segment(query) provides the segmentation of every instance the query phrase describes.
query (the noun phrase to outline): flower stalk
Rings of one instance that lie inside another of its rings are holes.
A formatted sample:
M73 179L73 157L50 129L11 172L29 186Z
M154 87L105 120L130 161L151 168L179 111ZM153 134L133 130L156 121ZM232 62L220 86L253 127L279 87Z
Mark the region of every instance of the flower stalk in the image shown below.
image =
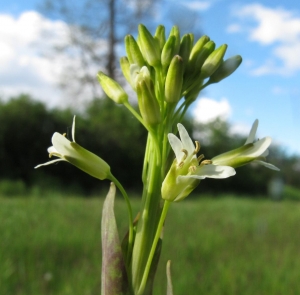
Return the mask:
M59 158L36 167L36 168L61 161L66 161L92 176L101 180L108 179L113 182L123 195L128 208L128 234L124 235L123 262L111 267L104 268L115 274L120 270L117 265L125 265L126 273L122 278L131 295L152 295L153 281L161 248L163 227L166 220L168 210L172 203L184 200L206 178L223 179L236 175L236 168L251 162L260 164L274 170L279 169L266 161L271 138L267 137L254 141L258 120L254 123L245 145L232 151L207 159L200 153L200 142L192 140L182 123L184 117L190 106L197 98L202 90L210 84L217 83L232 74L243 60L238 56L223 60L228 46L224 44L215 49L215 43L207 36L203 36L194 43L194 34L188 33L181 38L179 28L175 25L166 39L164 26L159 26L153 36L144 25L140 25L137 39L130 35L125 36L126 55L119 60L125 78L137 96L136 104L132 103L123 87L117 82L101 72L98 73L98 79L106 95L116 103L124 105L148 132L142 175L143 187L139 218L133 221L130 199L121 183L113 175L109 166L104 160L75 143L75 116L72 129L72 142L57 132L52 137L53 146L48 149L50 156L55 156ZM103 223L106 227L102 231L113 229L114 240L119 243L113 213L114 185L112 191L108 194L105 212L107 216ZM113 289L114 278L105 272L103 277L109 277L107 290ZM103 235L103 244L108 250L110 244ZM106 257L103 261L115 263L114 259ZM120 250L118 244L115 248L119 258ZM114 283L120 284L119 276ZM172 284L168 272L169 285Z

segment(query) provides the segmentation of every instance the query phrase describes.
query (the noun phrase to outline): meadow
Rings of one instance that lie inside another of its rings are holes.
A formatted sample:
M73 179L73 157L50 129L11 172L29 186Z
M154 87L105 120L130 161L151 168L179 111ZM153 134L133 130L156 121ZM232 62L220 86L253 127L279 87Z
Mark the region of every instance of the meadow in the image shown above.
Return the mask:
M167 260L171 259L174 290L175 295L199 294L220 295L284 295L300 294L300 237L299 233L300 217L300 203L293 201L274 202L268 199L255 199L226 196L217 198L204 198L188 199L172 206L165 227L163 249L155 286L154 295L166 294L166 282L165 267ZM0 198L0 295L100 295L101 254L100 225L103 198L93 198L63 197L59 196L40 198ZM125 233L127 222L125 204L119 197L116 201L116 213L121 233ZM139 199L133 200L134 213L138 211Z

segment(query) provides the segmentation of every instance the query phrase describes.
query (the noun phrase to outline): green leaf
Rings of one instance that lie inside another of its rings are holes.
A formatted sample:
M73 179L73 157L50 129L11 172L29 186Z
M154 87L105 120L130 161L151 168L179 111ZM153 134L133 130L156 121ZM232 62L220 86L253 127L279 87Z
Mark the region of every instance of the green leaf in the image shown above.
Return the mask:
M170 259L167 263L166 271L167 275L167 295L173 295L173 289L171 277L171 272L170 268L171 262Z
M101 226L102 244L102 280L101 295L123 295L127 294L128 281L123 257L117 229L117 226L114 213L114 202L116 190L115 184L111 183L110 189L108 193L104 202L103 209Z

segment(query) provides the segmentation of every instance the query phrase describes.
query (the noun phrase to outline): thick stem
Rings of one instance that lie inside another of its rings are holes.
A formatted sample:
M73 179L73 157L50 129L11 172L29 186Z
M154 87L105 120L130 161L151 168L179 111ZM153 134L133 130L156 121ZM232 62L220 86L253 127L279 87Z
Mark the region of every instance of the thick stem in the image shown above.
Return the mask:
M171 203L165 200L163 209L160 218L156 233L154 239L149 256L146 265L143 275L140 287L139 287L137 295L142 295L146 286L147 281L151 265L159 239L160 238L164 223L169 207Z
M156 148L155 149L152 137L148 142L150 148L147 161L148 165L147 174L145 178L141 212L141 216L138 225L133 249L131 270L132 276L132 285L136 295L137 294L142 278L151 249L152 244L156 233L161 211L160 205L161 199L161 164L161 160Z

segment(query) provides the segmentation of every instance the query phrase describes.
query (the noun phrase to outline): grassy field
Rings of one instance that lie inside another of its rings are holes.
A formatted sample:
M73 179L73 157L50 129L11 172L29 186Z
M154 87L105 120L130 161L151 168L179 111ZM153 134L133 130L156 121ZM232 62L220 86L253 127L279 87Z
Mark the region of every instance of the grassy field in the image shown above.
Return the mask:
M165 228L163 251L157 277L154 295L166 294L165 264L168 259L172 260L172 271L175 295L199 294L216 295L285 295L300 294L300 202L274 202L267 200L228 198L187 200L171 207ZM0 295L100 295L101 250L100 243L100 225L102 200L94 198L90 199L70 198L0 198ZM126 230L127 218L123 201L118 199L116 205L116 213L122 233ZM138 209L138 201L134 201L133 206L136 213Z

